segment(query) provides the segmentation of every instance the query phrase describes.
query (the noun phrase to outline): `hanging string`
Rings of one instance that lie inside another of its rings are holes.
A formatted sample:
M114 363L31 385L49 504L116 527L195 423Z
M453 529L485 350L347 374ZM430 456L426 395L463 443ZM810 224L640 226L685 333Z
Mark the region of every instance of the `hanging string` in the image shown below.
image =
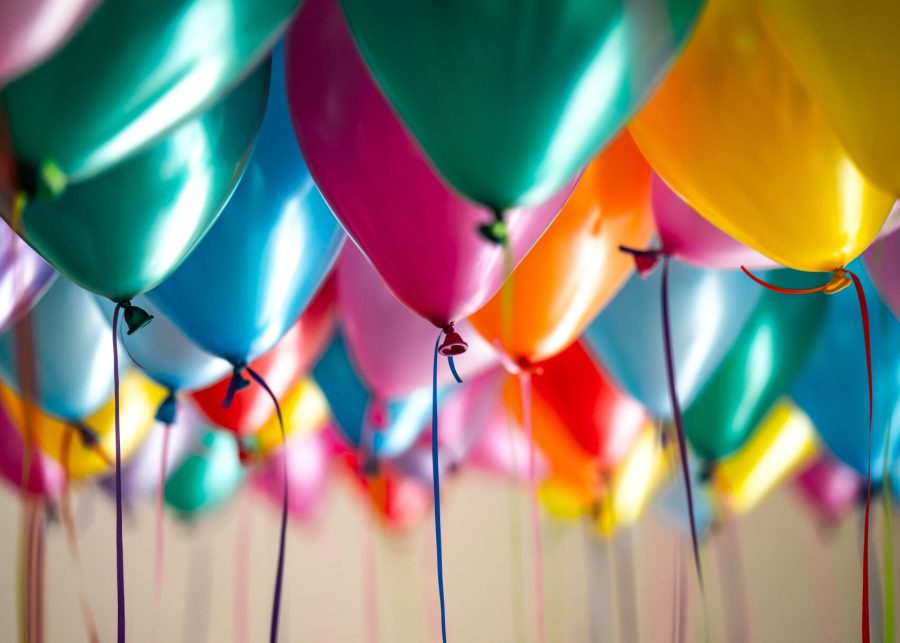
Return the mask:
M115 478L116 500L116 559L117 581L117 643L125 643L126 637L124 572L122 478L121 467L120 394L117 331L120 311L124 308L124 303L116 303L113 315L112 330L114 385L115 446Z
M515 433L516 429L509 414L507 414L507 439L511 462L511 467L509 473L509 492L508 496L510 517L509 524L509 550L511 557L513 614L514 624L517 633L516 640L521 641L525 639L524 626L522 586L522 547L520 535L521 529L521 521L520 508L516 492L518 481L517 477L518 473L517 451L515 443Z
M164 567L164 506L165 488L168 465L168 460L171 424L167 423L162 425L163 434L157 490L156 494L155 523L155 598L158 604L162 594Z
M249 566L251 527L251 515L252 501L250 493L245 490L241 498L237 531L237 540L235 552L235 602L234 606L235 624L235 643L247 643L248 637L247 605L248 601Z
M726 639L735 643L749 643L751 636L748 611L748 598L746 592L746 584L739 538L734 516L728 516L723 522L715 540L722 588L723 588L724 612L726 624Z
M279 549L274 592L270 630L270 643L275 643L278 639L278 629L285 562L287 521L289 498L288 471L288 452L286 446L286 433L282 414L277 397L262 377L247 365L246 371L266 392L272 401L278 419L282 446L282 511L280 528ZM232 382L237 378L233 377Z
M616 540L617 548L616 564L617 571L615 575L618 595L621 599L620 611L621 615L621 641L640 641L637 611L636 582L634 563L634 527L629 527L619 532Z
M536 482L536 463L532 413L532 381L530 372L524 371L518 375L522 403L523 427L529 442L529 457L528 468L529 494L533 548L534 586L535 615L537 628L537 640L542 643L545 639L544 596L542 541Z
M378 639L378 612L377 589L376 555L374 538L375 528L375 518L373 510L366 513L367 524L363 532L364 586L364 596L366 640L370 643L375 643Z

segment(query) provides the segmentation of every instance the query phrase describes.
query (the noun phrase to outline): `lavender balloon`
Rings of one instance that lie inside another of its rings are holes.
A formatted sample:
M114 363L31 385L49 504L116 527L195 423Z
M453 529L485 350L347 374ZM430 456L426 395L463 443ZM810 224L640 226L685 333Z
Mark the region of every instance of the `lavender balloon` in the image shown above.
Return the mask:
M0 221L0 333L4 332L19 316L28 312L50 285L57 274L50 266L21 239L13 231L5 222Z
M863 259L869 275L878 293L897 318L900 319L900 228L876 240L864 254ZM900 217L900 200L894 206L885 225L885 229L890 228Z

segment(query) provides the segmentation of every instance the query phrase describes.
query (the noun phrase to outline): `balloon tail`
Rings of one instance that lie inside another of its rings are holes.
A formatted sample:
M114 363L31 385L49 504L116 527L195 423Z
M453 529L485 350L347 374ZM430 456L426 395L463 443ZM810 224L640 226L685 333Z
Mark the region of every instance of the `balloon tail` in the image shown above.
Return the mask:
M649 249L645 250L637 249L622 245L619 245L619 251L631 255L634 261L636 270L641 278L646 278L656 267L661 259L666 255L661 249Z
M42 500L27 497L24 504L22 550L22 558L20 566L20 582L19 586L23 627L20 638L26 643L43 643L43 593L44 555L44 512L45 506Z
M288 452L286 446L286 433L281 410L277 397L265 381L258 373L248 366L246 371L267 393L271 400L275 409L279 424L282 446L282 511L280 528L279 549L272 609L270 632L270 643L275 643L278 638L278 629L285 562L287 518L289 501L288 467ZM238 371L236 369L232 381L239 377Z
M726 624L726 639L735 643L747 643L751 640L748 613L748 600L740 545L735 518L729 517L723 524L716 538L718 558L718 562L725 605L724 615Z
M692 484L688 461L687 447L680 406L677 391L669 313L668 289L669 283L669 257L663 257L663 262L661 286L661 300L663 333L666 370L669 393L678 442L678 447L687 501L695 569L701 590L705 594L694 506Z
M116 560L117 582L117 643L125 643L126 637L125 605L123 530L122 474L121 467L120 393L117 331L120 311L127 307L122 303L117 303L113 312L112 331L114 386L115 463L116 515Z
M249 564L251 531L251 512L252 504L250 494L245 491L242 497L240 505L240 517L237 534L235 569L235 603L234 607L235 621L235 637L236 643L248 643L248 627L247 610L248 598Z
M170 436L172 428L170 423L162 424L163 430L163 439L156 497L155 518L155 597L158 604L162 594L162 590L164 567L164 505L165 487L168 464Z
M520 534L521 530L521 520L519 504L516 495L519 467L517 460L517 450L515 442L515 429L511 418L507 414L507 434L510 457L509 514L509 551L512 558L511 562L513 611L514 623L517 634L515 641L521 641L525 639L524 626L524 615L522 591L522 567Z
M544 601L544 592L542 542L539 509L536 484L536 469L532 414L532 389L531 374L527 372L522 372L519 377L523 417L523 428L528 438L530 447L529 451L528 472L532 538L533 542L534 590L535 612L538 641L542 643L545 639Z
M493 219L491 222L484 224L478 226L477 231L488 241L497 245L505 245L508 241L508 230L504 218L504 212L500 209L492 209Z

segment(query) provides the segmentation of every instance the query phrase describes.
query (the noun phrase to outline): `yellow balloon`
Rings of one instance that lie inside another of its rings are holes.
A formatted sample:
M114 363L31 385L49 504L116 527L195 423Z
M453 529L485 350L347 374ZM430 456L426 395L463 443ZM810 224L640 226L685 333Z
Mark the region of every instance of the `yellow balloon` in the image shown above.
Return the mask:
M900 2L896 0L867 0L859 2L808 0L761 0L768 21L790 61L817 98L856 163L868 177L895 195L900 195L900 77L897 72L900 50L898 31L900 24Z
M641 150L660 175L707 219L733 237L786 266L809 271L829 271L842 267L862 252L876 236L892 206L893 196L865 178L851 159L819 104L795 73L765 25L756 0L711 0L689 45L653 97L633 121L630 129ZM848 3L848 12L857 3Z
M542 483L538 489L538 498L542 506L552 517L562 521L570 521L579 519L590 511L593 500L590 495L579 489L570 485L566 481L551 477Z
M45 414L32 403L24 401L0 382L0 398L12 421L24 436L30 430L36 445L45 453L63 464L64 450L68 450L68 474L71 479L86 479L108 472L112 469L115 458L115 414L114 397L110 399L101 409L82 422L97 435L98 443L96 447L86 446L70 423ZM159 405L167 395L167 391L136 371L128 371L122 378L120 388L120 408L121 448L123 463L136 450L155 423L155 413ZM28 426L24 423L27 414Z
M324 395L312 379L305 379L292 389L281 403L286 437L297 431L300 435L312 433L322 428L328 418L328 407ZM273 413L269 420L260 428L253 438L254 452L264 459L274 450L281 448L282 440L277 414Z
M814 428L810 419L788 399L781 399L764 419L745 445L737 452L719 463L713 475L713 484L724 506L732 512L742 513L750 510L773 489L786 478L814 457L818 451Z

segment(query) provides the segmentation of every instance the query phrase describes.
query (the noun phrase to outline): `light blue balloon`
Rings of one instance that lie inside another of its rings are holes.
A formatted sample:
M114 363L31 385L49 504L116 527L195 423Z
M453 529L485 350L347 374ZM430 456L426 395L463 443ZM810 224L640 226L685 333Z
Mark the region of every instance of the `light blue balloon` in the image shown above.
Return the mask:
M791 395L795 401L809 416L826 445L836 457L862 475L866 475L869 458L868 420L869 406L864 341L857 298L852 287L828 298L826 318L816 347L802 374L797 379ZM890 443L887 447L894 462L900 453L900 323L879 298L860 261L850 266L859 276L867 295L871 333L874 412L872 430L872 479L879 482L884 476L885 432L890 429Z
M691 525L683 474L678 470L671 476L669 482L660 494L656 502L657 511L664 519L675 526L683 536L691 537ZM708 535L716 520L715 502L709 486L701 474L701 465L696 458L690 457L689 466L696 532L699 539L704 539Z
M741 272L702 269L672 260L669 277L669 311L678 396L682 409L687 408L732 346L759 299L762 289ZM644 280L635 274L584 333L585 339L620 386L645 406L652 415L661 419L670 419L672 414L666 375L660 296L662 269L658 268Z
M91 415L107 402L113 391L113 354L111 322L95 304L93 295L60 276L28 315L33 333L33 350L35 379L34 398L39 407L49 414L70 421L80 421ZM0 336L0 378L16 392L21 393L17 355L15 328Z
M373 428L372 421L375 402L354 369L343 337L337 335L313 369L313 376L329 403L334 418L341 434L350 444L380 458L393 458L406 451L429 424L432 410L432 395L430 387L419 389L402 398L381 401L382 422L378 428ZM448 393L445 386L438 393L439 406Z
M133 303L153 316L152 322L133 334L120 333L121 344L133 364L140 368L154 381L174 392L199 390L217 382L227 375L231 368L228 362L200 348L185 335L164 313L144 295L133 299ZM96 296L95 300L110 320L116 304L105 298Z
M302 157L293 132L285 94L283 56L280 46L273 57L272 78L268 105L256 145L241 181L213 228L173 275L147 295L190 339L208 351L237 365L247 362L271 349L299 317L330 269L346 236L316 187Z

